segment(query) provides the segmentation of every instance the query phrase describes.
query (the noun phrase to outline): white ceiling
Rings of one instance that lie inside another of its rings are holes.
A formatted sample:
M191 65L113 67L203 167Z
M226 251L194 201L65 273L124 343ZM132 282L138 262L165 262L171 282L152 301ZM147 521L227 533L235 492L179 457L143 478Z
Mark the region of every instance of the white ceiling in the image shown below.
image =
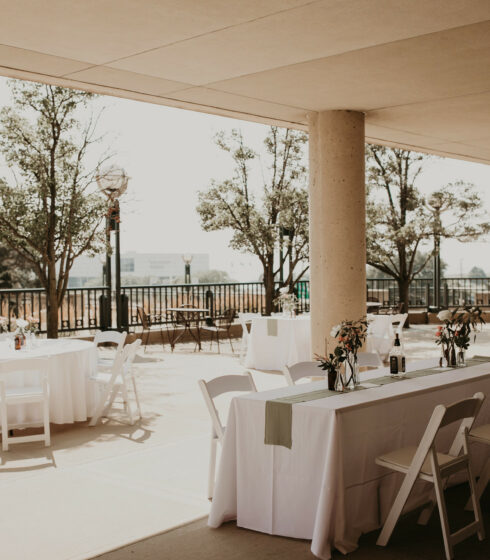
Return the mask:
M348 109L366 112L366 133L369 140L482 162L490 162L490 0L181 0L0 0L0 74L54 83L122 97L305 129L309 112L336 109Z

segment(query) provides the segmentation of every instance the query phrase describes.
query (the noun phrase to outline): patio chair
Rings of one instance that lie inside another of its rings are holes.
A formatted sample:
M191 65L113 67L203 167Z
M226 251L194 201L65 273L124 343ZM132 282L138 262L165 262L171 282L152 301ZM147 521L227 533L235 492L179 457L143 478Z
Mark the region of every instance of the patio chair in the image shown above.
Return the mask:
M121 350L125 343L127 335L127 332L109 331L96 331L93 341L96 347L102 344L110 344L116 347L116 353ZM112 367L115 358L115 354L112 358L102 357L98 354L97 365L98 368L109 369Z
M200 331L210 332L210 342L211 340L210 348L211 350L214 337L215 335L219 354L220 352L220 335L225 334L228 338L232 352L234 352L231 335L231 329L235 316L236 312L234 308L229 308L224 311L222 315L218 316L211 325L205 324L200 326Z
M2 437L2 451L8 451L9 444L44 441L46 447L50 447L49 400L49 388L47 374L42 368L42 361L31 362L25 361L8 362L2 365L0 380L0 410ZM44 433L32 435L18 436L9 435L10 430L18 426L8 424L8 408L33 403L39 403L42 407ZM25 386L18 386L15 379L16 374L29 372L29 378L36 384Z
M294 386L298 380L305 378L318 377L323 377L324 373L319 366L319 362L315 361L310 362L306 361L297 363L291 366L286 365L283 369L283 374L289 386Z
M471 430L468 436L471 443L472 442L490 445L490 424L486 424L477 427ZM488 457L480 475L480 477L476 486L476 491L477 499L480 499L490 479L490 457ZM471 498L466 505L466 509L471 509Z
M93 415L88 426L95 426L102 416L106 416L118 395L122 397L125 411L128 416L131 426L135 422L129 398L129 386L132 385L134 393L138 415L141 420L141 409L138 391L132 365L137 352L141 344L141 340L137 339L132 343L127 345L117 353L111 372L99 371L91 377L91 381L97 384L99 388L99 398Z
M217 449L217 444L222 442L225 432L225 428L222 424L218 412L214 403L214 399L220 395L233 392L256 392L257 390L250 371L242 375L226 375L218 377L206 382L202 379L198 381L202 394L211 418L212 427L208 485L208 498L212 499L214 490Z
M164 349L164 342L163 328L161 324L151 324L155 321L161 321L161 316L157 315L150 315L146 313L143 307L137 305L137 313L140 321L142 325L142 331L141 336L144 347L145 353L149 339L152 332L160 332L160 336L163 349Z
M240 362L244 361L248 347L249 340L250 336L249 327L251 327L252 321L252 316L258 316L258 314L246 313L238 313L238 319L240 324L242 328L242 335L240 349Z
M453 546L476 532L480 541L485 537L481 514L469 453L468 434L484 399L483 393L479 392L472 397L447 406L436 405L419 445L407 447L376 457L376 464L406 475L376 543L382 547L387 544L415 482L419 479L433 483L440 517L446 556L447 560L453 559ZM467 471L475 520L456 532L450 533L444 494L444 486L449 476L463 470ZM439 429L458 421L462 421L450 450L446 453L437 452L435 442ZM430 514L419 518L419 522L424 524L429 521Z

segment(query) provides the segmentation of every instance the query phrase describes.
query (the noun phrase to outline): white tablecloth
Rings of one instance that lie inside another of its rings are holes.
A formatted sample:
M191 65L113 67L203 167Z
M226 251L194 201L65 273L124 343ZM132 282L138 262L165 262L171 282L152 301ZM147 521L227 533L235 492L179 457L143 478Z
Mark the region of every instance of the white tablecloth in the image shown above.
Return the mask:
M393 345L394 339L394 332L392 322L392 315L382 315L368 314L367 317L369 321L368 334L366 344L366 352L377 352L383 360L387 359Z
M231 404L215 491L209 521L211 528L236 518L238 526L267 533L312 540L312 553L323 559L330 558L332 546L345 554L355 549L360 535L380 527L392 504L401 482L401 475L378 466L374 462L376 456L406 445L418 444L434 407L439 403L448 404L482 391L488 395L476 424L490 421L490 363L463 369L457 369L369 389L293 405L292 426L292 449L264 444L265 401L287 395L305 393L305 385L290 387L234 398ZM427 489L427 483L417 482L409 507L417 506ZM474 445L473 456L478 470L489 447ZM441 448L448 445L454 434L453 426L443 428L440 439ZM436 365L433 361L408 364L411 370ZM378 377L387 371L383 369L363 374L363 379ZM325 388L325 380L308 385L309 390Z
M0 342L0 376L2 372L2 365L15 360L19 367L19 373L14 374L14 380L10 375L8 384L22 386L37 382L30 379L28 374L22 372L22 365L28 361L38 363L48 374L50 394L50 422L59 424L72 423L76 421L85 421L91 415L96 396L95 389L89 381L89 377L93 374L96 368L97 350L93 343L81 340L67 339L42 339L37 341L37 346L28 350L14 351L7 342ZM34 404L13 407L9 407L9 423L19 425L26 425L38 422L40 418L39 405Z
M282 370L285 365L289 366L302 361L312 361L311 348L310 317L304 317L288 318L286 317L275 316L271 317L253 317L245 362L245 367L264 370Z

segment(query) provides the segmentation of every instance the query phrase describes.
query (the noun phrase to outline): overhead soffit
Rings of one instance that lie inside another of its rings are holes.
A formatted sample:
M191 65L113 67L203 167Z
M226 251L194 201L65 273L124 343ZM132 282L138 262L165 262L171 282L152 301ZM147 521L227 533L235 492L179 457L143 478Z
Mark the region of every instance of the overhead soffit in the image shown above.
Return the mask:
M42 3L35 0L0 1L0 74L42 81L156 103L305 129L309 112L336 109L365 111L367 137L374 141L490 163L490 4L489 0L322 0L318 1L290 0L206 0L146 0L138 3L131 0L46 0Z

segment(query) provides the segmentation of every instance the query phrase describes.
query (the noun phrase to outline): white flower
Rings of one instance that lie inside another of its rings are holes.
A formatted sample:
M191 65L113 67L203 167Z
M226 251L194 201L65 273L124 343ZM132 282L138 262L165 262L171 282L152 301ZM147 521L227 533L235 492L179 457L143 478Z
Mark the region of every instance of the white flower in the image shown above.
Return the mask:
M335 337L336 337L340 329L340 325L337 325L333 327L330 333L330 336L334 338Z
M16 319L16 326L22 329L26 328L28 325L28 321L18 318L20 319Z
M452 317L452 315L451 311L447 310L441 310L437 316L439 320L444 321L450 321Z
M289 287L281 287L279 291L281 295L285 295L289 293Z

